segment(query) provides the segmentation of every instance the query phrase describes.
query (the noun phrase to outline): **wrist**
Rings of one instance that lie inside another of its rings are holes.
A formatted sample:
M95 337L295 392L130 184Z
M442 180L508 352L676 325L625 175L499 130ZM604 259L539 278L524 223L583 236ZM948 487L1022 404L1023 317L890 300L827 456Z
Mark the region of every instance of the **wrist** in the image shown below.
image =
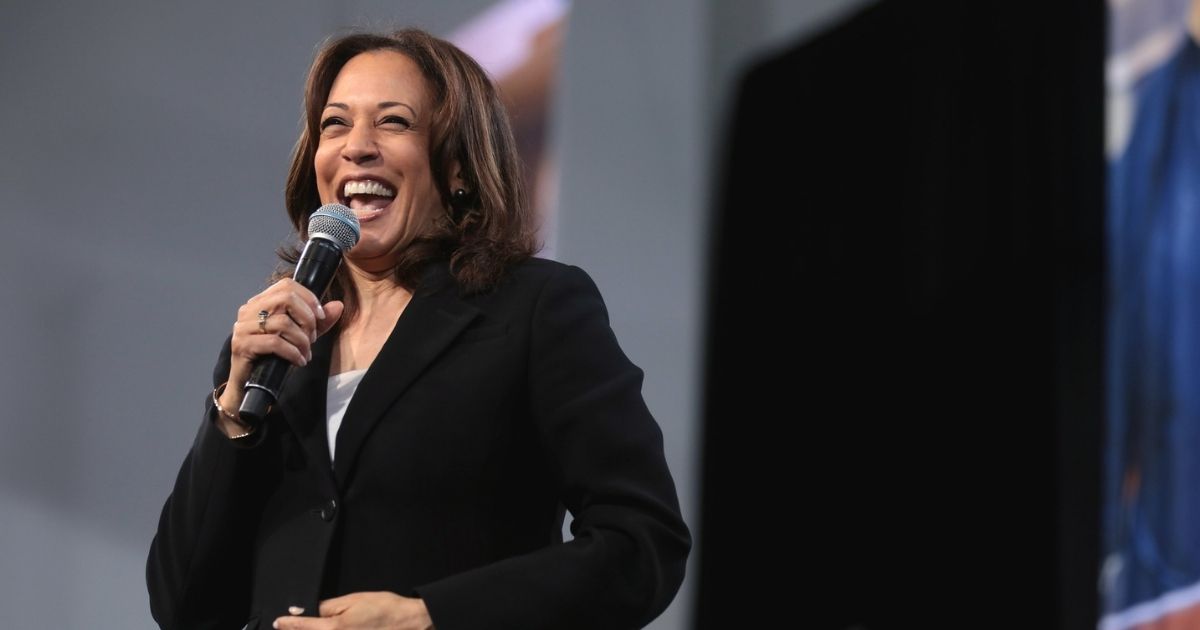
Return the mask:
M430 614L422 598L415 599L419 606L420 612L420 623L422 626L423 630L435 630L435 628Z
M216 387L213 391L212 400L216 414L216 421L219 429L231 440L237 440L251 436L255 431L255 427L248 425L241 420L236 411L243 396L239 388L232 391L227 382Z

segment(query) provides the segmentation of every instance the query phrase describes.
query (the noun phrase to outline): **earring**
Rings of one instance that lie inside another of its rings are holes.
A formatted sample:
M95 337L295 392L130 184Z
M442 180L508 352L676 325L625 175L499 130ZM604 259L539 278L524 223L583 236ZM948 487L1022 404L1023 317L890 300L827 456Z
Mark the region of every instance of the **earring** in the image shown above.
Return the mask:
M460 187L453 190L451 194L450 204L451 216L452 221L463 229L477 220L479 213L477 209L472 207L477 201L474 195L464 188Z
M469 210L472 202L471 194L464 188L460 187L452 190L450 204L456 215L461 215Z

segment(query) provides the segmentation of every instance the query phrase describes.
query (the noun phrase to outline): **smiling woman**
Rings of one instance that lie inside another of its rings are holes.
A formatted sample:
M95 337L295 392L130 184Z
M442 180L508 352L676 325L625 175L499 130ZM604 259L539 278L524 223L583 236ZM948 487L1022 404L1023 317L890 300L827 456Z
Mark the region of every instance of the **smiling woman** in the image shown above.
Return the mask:
M285 267L271 286L242 305L215 367L205 416L164 510L148 557L147 578L153 615L162 628L537 628L640 628L661 613L679 589L691 541L663 455L662 434L641 397L642 371L625 357L608 323L606 308L595 283L580 268L534 257L536 231L507 115L488 77L472 59L445 41L411 28L389 36L357 34L332 40L316 55L306 86L306 123L294 154L286 192L287 212L303 243L309 215L323 203L347 204L361 221L361 238L348 253L327 296L317 296L289 278ZM235 413L254 362L274 354L294 365L263 425L246 427ZM564 510L572 512L572 541L562 541ZM287 250L283 260L295 264L296 250Z

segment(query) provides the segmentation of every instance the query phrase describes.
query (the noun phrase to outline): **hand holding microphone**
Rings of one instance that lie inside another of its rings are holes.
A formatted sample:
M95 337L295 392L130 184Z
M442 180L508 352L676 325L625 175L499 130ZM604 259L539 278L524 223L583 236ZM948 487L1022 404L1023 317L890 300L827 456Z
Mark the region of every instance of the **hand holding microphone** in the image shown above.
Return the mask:
M320 298L327 290L341 262L343 253L358 243L359 223L352 210L340 204L326 204L313 213L308 224L309 238L301 254L292 277L280 280L239 308L237 321L233 327L229 380L217 403L225 414L217 414L221 427L228 436L244 434L262 422L274 401L292 365L304 366L311 358L311 344L334 325L342 315L343 303L336 301L321 306ZM239 420L231 418L235 409Z

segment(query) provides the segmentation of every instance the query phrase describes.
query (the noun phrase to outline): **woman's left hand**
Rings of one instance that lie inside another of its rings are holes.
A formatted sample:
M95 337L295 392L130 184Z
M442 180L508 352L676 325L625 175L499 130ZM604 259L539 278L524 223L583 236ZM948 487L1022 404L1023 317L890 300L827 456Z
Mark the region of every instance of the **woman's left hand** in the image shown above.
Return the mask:
M433 630L433 623L422 599L405 597L389 592L358 592L320 602L319 617L283 616L275 620L273 627L282 630Z

